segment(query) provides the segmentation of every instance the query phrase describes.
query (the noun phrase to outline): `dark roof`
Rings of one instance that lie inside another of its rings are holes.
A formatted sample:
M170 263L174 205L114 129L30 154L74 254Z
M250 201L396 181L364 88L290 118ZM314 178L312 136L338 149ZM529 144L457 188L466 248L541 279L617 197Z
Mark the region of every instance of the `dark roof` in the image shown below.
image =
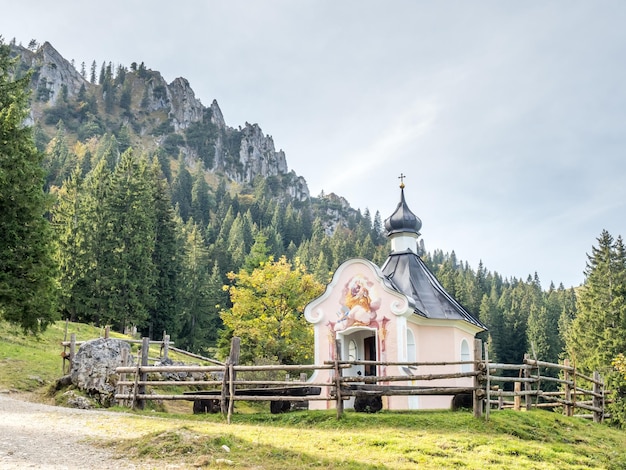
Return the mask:
M382 271L385 276L394 286L400 292L412 299L416 313L430 319L463 320L485 330L488 328L471 314L450 295L446 291L419 256L410 250L395 252L391 253L382 267Z
M418 235L422 225L421 221L407 206L404 196L404 185L401 185L401 199L392 215L385 220L384 224L388 235L399 233L414 233Z

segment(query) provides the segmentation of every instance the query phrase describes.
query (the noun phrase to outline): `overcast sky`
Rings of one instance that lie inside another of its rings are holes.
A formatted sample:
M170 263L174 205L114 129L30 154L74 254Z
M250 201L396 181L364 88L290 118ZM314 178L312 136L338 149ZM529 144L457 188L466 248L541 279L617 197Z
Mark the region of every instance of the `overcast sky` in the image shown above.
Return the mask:
M523 279L537 271L544 287L562 282L566 287L582 284L587 255L604 228L615 237L626 234L626 3L622 1L563 1L273 0L162 1L114 0L93 3L81 0L26 1L0 0L0 35L27 45L31 39L50 42L66 59L90 65L92 61L126 65L143 62L150 69L160 71L168 83L180 76L188 79L197 97L207 106L216 98L230 127L256 122L286 154L289 167L306 179L312 195L333 192L346 198L352 206L388 217L399 200L398 176L405 173L405 195L411 210L423 220L422 234L427 250L453 251L476 270L480 259L488 270Z

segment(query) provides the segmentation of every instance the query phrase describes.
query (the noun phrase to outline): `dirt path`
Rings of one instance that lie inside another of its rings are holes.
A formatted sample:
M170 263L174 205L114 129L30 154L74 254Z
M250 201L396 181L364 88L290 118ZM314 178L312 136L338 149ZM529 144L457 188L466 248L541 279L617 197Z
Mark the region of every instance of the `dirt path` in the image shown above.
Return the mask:
M0 469L16 469L75 470L144 469L157 468L156 464L119 459L111 451L93 445L89 441L104 438L108 440L112 439L111 429L117 429L124 432L124 437L132 437L132 432L115 425L116 420L121 420L124 414L105 411L91 410L83 410L51 406L27 401L0 393ZM189 467L160 463L158 468L178 469Z

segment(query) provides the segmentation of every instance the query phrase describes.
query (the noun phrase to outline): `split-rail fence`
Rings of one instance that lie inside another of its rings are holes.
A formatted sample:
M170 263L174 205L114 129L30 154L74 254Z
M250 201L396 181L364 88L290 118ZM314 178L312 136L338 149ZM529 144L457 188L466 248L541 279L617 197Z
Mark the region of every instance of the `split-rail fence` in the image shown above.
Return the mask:
M230 355L225 363L174 348L165 334L164 341L136 340L141 343L140 358L135 365L124 365L115 369L119 377L115 397L118 403L142 409L146 401L184 400L199 403L210 401L214 404L206 411L222 411L230 422L235 401L271 401L273 413L286 410L291 403L305 404L314 400L334 401L338 417L344 412L344 402L354 397L378 397L405 395L439 395L465 398L457 402L464 407L471 407L475 416L489 418L490 410L509 408L518 409L545 408L560 409L566 416L579 416L599 422L609 417L606 411L606 390L601 376L595 371L591 377L581 374L567 360L562 364L544 362L526 356L522 364L505 364L490 362L486 346L479 340L475 340L474 361L438 362L406 362L350 361L339 359L316 365L239 365L239 338L233 338ZM428 366L449 367L451 371L446 373L390 376L347 377L342 371L355 365L374 366L403 366L411 370L427 370ZM166 357L170 349L208 362L213 365L150 365L149 348L154 343L161 344L161 354ZM316 370L331 370L334 378L330 383L308 381L307 377ZM442 381L457 379L464 377L473 377L472 385L464 387L441 385ZM182 393L160 393L156 391L168 387L190 387L190 391ZM245 378L250 375L269 374L283 379ZM169 380L165 377L180 374L189 378L181 380ZM65 348L70 346L70 352L78 343L74 340L62 343ZM393 386L393 382L410 382L416 385ZM192 374L199 374L204 378L196 381L188 377ZM438 386L428 386L431 380L437 380ZM290 378L294 373L300 377L295 381ZM329 393L320 393L320 389L327 389Z

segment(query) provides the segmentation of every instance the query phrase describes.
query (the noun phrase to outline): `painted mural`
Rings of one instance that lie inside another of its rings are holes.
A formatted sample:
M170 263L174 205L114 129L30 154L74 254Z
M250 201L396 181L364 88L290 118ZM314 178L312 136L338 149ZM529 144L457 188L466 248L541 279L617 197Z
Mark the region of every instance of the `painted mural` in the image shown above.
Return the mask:
M361 274L357 274L348 280L343 289L341 304L337 313L338 319L334 324L331 323L332 330L336 332L343 331L354 326L369 326L376 322L377 316L377 312L381 304L381 300L374 283L365 276Z

